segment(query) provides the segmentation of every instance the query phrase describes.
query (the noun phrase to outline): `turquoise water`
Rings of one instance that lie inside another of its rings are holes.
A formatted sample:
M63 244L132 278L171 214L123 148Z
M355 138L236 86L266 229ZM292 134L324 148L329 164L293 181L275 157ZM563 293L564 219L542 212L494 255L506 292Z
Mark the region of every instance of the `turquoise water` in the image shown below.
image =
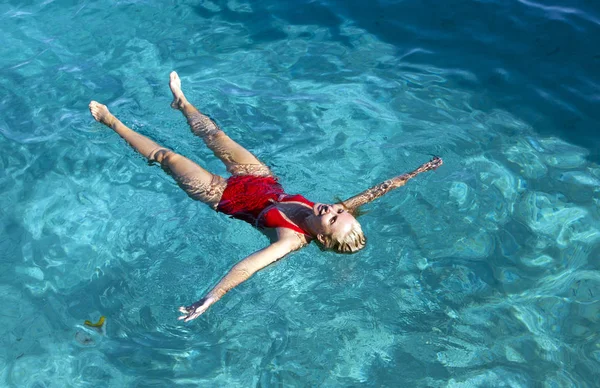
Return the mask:
M559 0L481 1L265 1L180 2L159 0L76 2L1 2L0 113L0 227L0 385L22 387L106 386L305 386L530 387L596 386L600 375L600 272L600 141L599 128L600 8L596 2ZM372 204L360 220L370 242L365 250L349 257L324 252L312 245L254 276L189 325L177 321L177 307L197 300L238 260L268 243L264 237L241 221L232 221L191 200L156 166L151 167L116 135L91 119L86 106L92 98L107 104L127 125L222 175L225 169L190 132L179 113L169 109L168 73L177 69L188 98L213 117L232 136L273 167L289 193L302 193L319 202L348 196L392 176L409 171L437 154L444 157L445 165ZM84 320L96 321L102 314L108 320L102 332L84 327Z

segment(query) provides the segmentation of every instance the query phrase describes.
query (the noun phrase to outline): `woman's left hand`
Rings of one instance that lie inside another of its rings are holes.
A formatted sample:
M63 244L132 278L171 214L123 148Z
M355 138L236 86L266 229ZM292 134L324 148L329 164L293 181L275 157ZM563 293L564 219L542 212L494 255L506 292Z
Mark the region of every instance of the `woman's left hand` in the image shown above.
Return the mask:
M191 305L186 307L183 306L179 308L180 312L185 315L179 317L178 320L184 320L185 323L196 318L202 314L216 301L212 298L205 297Z

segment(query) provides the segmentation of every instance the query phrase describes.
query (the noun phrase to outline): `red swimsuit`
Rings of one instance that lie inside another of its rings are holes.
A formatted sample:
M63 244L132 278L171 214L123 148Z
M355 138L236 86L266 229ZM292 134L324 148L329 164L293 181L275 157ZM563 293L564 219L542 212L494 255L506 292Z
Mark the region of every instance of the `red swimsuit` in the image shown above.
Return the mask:
M299 195L287 195L280 184L272 177L261 177L249 175L231 176L227 181L227 186L217 207L217 211L224 213L238 219L245 221L258 228L273 228L284 227L306 235L310 234L290 221L274 206L274 202L298 202L313 207L314 203Z

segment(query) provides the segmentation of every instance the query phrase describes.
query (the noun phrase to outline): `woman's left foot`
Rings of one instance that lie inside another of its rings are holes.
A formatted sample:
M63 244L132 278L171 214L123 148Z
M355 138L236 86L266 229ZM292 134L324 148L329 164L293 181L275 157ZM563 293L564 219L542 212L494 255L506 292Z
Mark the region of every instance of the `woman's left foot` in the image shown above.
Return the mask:
M116 119L114 115L112 115L106 106L95 101L90 101L89 108L91 113L95 120L107 126L111 127L113 123L114 123Z

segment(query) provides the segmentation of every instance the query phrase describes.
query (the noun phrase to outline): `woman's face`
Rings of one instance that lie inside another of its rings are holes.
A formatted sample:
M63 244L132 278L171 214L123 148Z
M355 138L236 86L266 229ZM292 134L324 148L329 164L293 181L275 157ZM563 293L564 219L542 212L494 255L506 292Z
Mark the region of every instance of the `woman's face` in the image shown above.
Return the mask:
M343 236L349 232L356 221L355 217L348 213L342 205L336 204L329 204L315 203L313 207L313 213L315 217L314 227L317 233L329 236Z

